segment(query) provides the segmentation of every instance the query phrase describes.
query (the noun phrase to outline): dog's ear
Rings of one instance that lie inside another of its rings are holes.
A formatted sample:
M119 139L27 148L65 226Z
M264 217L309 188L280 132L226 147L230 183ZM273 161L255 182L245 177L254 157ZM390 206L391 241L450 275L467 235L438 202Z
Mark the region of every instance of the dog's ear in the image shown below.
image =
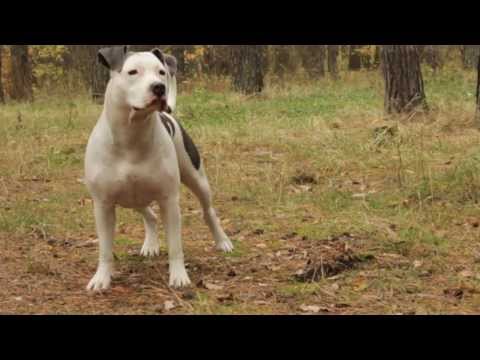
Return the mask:
M114 47L104 48L98 51L98 59L101 64L106 67L110 70L120 72L126 59L129 48L128 46L116 46Z
M164 65L165 63L165 54L160 49L156 48L152 50L152 52Z
M178 63L176 58L174 56L165 54L159 49L157 48L153 50L152 51L152 52L168 69L171 75L172 76L176 76L178 67Z
M177 60L174 56L170 55L165 55L165 62L167 66L169 69L171 76L176 76L178 69L178 64Z

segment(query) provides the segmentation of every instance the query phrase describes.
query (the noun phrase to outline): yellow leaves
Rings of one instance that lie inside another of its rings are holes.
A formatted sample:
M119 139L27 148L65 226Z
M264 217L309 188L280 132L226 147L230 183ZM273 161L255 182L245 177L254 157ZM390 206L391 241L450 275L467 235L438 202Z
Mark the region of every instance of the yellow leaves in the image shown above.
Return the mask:
M205 54L206 50L206 48L202 46L194 46L192 50L185 53L185 58L186 62L194 62L198 60L203 58Z
M373 58L375 55L377 45L366 45L359 48L356 51L361 55Z
M362 57L364 62L366 62L371 65L373 65L375 61L375 56L377 49L378 45L365 45L361 47L356 49L356 52Z
M3 46L3 51L1 51L0 55L2 58L2 63L1 74L4 93L8 95L11 91L12 84L10 76L12 70L11 65L10 57L10 53L7 46Z
M68 49L63 45L35 45L31 47L31 53L33 58L37 60L48 60L58 62L63 62L63 56L67 53Z
M68 52L68 48L63 45L35 45L30 48L33 66L33 74L37 82L40 86L45 85L49 85L58 81L65 75L63 67L65 56Z

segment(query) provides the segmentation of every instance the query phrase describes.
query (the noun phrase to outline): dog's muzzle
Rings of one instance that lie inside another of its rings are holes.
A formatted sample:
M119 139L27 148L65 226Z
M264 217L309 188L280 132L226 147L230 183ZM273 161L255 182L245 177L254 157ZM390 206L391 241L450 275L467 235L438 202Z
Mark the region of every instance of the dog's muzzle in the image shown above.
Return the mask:
M153 107L158 107L160 112L169 112L169 107L167 101L166 88L165 84L161 83L154 83L151 87L151 91L155 98L144 108L140 108L134 107L133 109L138 112L149 109Z
M154 83L152 86L152 92L155 96L160 97L165 96L166 94L166 88L165 84L161 83Z
M167 111L168 107L167 101L166 90L166 85L162 83L154 83L152 86L152 92L156 97L158 100L160 104L161 111Z

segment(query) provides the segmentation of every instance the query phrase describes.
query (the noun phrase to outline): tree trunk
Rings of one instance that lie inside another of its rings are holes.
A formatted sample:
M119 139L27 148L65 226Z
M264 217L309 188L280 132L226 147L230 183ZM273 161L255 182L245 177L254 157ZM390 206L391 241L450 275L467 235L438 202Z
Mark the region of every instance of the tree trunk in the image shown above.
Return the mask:
M440 49L438 45L428 45L424 47L424 57L425 61L433 70L436 73L438 69L439 69L441 65L440 58L440 53L439 51Z
M109 71L98 62L98 51L102 48L113 45L73 45L68 46L72 60L72 65L77 72L79 77L81 77L90 91L93 99L101 101L103 98L109 79Z
M231 51L231 60L233 68L233 86L235 90L248 94L259 93L263 91L265 84L264 79L266 71L266 65L267 45L233 45Z
M91 57L92 65L92 88L92 96L94 100L103 101L104 95L105 94L107 85L110 79L110 71L99 63L98 59L97 54L100 49L112 45L91 45L92 59Z
M89 90L93 98L96 99L103 98L109 78L109 71L98 63L98 50L109 45L69 45L67 47L69 51L71 60L72 71L76 72Z
M374 60L374 64L373 65L375 69L378 69L380 67L381 61L380 50L380 46L376 45L375 48Z
M74 62L73 55L71 52L69 47L67 46L66 45L66 50L63 55L63 65L65 72L66 73L70 71L74 68Z
M216 62L216 50L215 45L206 45L205 47L205 51L202 68L205 73L209 75L216 75L216 70L215 66Z
M158 47L158 48L162 48L158 45L130 45L129 48L130 51L135 52L148 52Z
M471 68L471 55L470 57L471 51L471 46L469 45L462 45L461 48L462 61L464 69L466 70Z
M328 56L328 70L329 72L331 77L336 80L338 79L338 64L339 46L337 45L329 45L327 46Z
M325 76L325 68L326 52L325 45L306 45L301 47L301 53L302 63L305 70L310 77L314 79L320 78Z
M466 45L459 45L459 49L461 54L463 68L466 69L467 69L466 58Z
M361 64L361 68L363 68L367 70L371 70L373 65L374 58L374 54L370 55L369 51L363 52L364 53L361 52L362 48L365 48L365 45L360 45L362 46L358 46L357 51L359 53Z
M205 64L204 67L207 73L218 76L227 76L232 73L231 64L231 47L226 45L209 45L206 47L206 51L204 59Z
M477 76L477 83L476 102L477 106L476 107L476 121L477 127L479 127L480 129L480 57L478 58L477 71L478 75Z
M346 59L349 58L350 54L350 45L341 45L340 48L340 55L342 59Z
M33 81L31 60L28 51L28 45L12 45L11 48L12 74L12 88L11 97L13 100L28 101L33 101L33 87L32 85Z
M320 77L324 77L326 72L325 68L326 62L326 46L324 45L319 45L318 54L318 76Z
M178 79L176 80L181 81L185 78L187 71L186 66L186 62L185 53L191 45L175 45L171 47L171 49L172 55L177 59Z
M361 57L359 51L360 46L356 45L351 45L349 49L349 70L352 71L357 71L361 70Z
M2 78L2 69L3 51L3 45L0 45L0 103L4 103L5 101Z
M76 73L74 74L89 88L91 88L91 81L93 70L91 65L92 61L91 60L93 53L91 50L91 46L85 45L67 45L68 56L68 62L70 65L70 74Z
M424 110L428 110L424 88L423 79L420 66L420 62L417 49L414 45L386 45L382 47L381 55L383 71L385 82L385 110L388 114L393 113L401 113L410 112L416 108L421 106Z
M465 69L470 69L475 68L476 65L480 54L480 46L478 45L463 45L462 48L462 52L461 50L462 55L463 65Z
M293 49L291 45L272 45L273 69L273 73L279 77L280 79L284 79L285 75L292 73L295 69L295 63L292 57Z

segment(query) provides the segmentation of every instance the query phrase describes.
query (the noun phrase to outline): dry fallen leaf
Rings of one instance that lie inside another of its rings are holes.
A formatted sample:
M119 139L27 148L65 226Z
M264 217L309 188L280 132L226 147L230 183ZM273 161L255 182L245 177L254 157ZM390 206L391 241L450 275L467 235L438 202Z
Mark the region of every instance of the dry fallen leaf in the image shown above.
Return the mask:
M225 287L211 283L206 282L202 280L197 284L197 287L203 288L208 290L217 291L221 290Z
M82 244L78 245L78 247L88 247L93 246L99 243L99 240L97 239L93 240L90 240L86 241Z
M472 272L468 270L464 270L459 273L460 276L466 278L470 278L474 276L473 272Z
M382 255L381 253L381 256L386 257L398 259L398 258L402 258L402 256L398 254L383 253Z
M422 265L423 267L423 262L419 260L415 260L413 263L414 268L416 269L421 267Z
M175 301L165 301L164 306L164 310L167 311L167 312L172 310L176 308L177 307L175 303L173 302Z
M254 301L254 303L255 305L264 306L268 305L269 303L265 301Z
M308 313L319 313L321 310L322 309L318 306L312 305L306 306L308 305L302 305L298 308L303 312Z
M234 301L234 296L231 292L230 294L226 294L218 296L217 299L220 302L227 302Z
M216 285L214 284L206 283L205 286L208 290L217 291L222 290L223 288L223 286Z
M368 284L365 282L361 282L363 283L359 283L356 287L356 290L359 291L363 291L367 289L368 288Z

